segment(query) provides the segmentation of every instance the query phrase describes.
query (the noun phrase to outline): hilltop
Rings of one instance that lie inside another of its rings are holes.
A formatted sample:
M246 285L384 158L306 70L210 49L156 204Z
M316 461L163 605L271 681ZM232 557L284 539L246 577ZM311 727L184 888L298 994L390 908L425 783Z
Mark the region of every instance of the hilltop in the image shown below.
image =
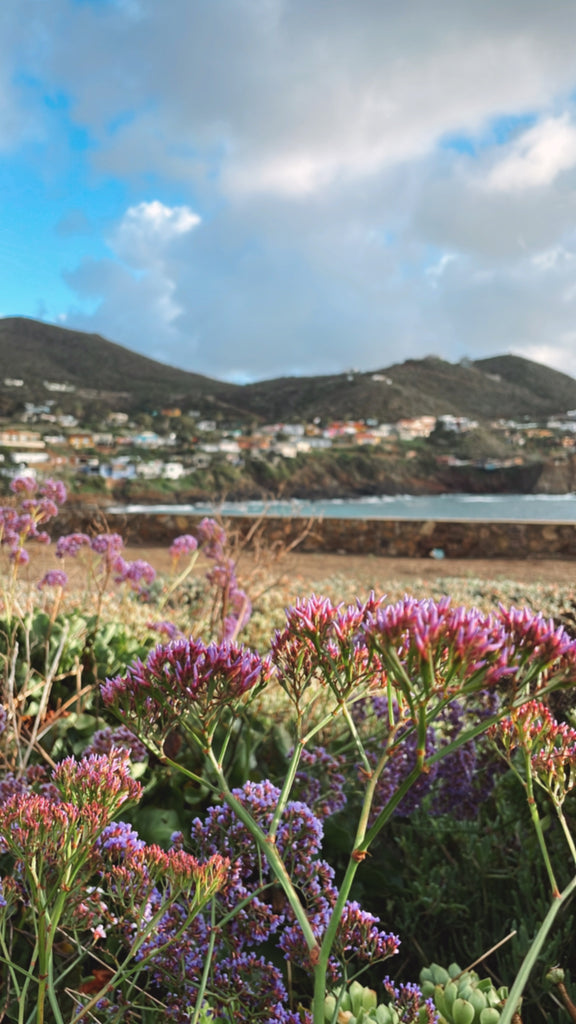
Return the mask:
M376 371L308 377L287 377L238 386L172 367L131 351L102 337L20 317L0 318L0 358L2 369L0 384L0 414L14 416L26 402L56 401L61 408L106 409L152 412L172 405L223 421L268 422L337 418L342 419L374 418L384 423L411 416L448 414L478 418L544 418L576 409L576 379L521 357L503 356L455 365L435 357L411 360Z

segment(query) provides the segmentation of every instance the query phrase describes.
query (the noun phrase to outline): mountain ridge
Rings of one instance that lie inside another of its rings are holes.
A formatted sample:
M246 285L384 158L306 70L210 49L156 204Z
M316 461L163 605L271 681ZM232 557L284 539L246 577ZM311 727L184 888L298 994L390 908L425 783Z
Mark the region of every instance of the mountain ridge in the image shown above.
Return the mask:
M54 401L64 408L80 404L100 409L123 409L129 412L159 410L173 405L221 420L247 422L286 422L292 420L373 418L383 422L421 415L460 415L479 419L510 418L544 418L576 409L576 378L519 356L505 355L454 364L437 357L411 359L379 370L306 377L281 377L242 385L225 382L158 362L99 336L22 317L0 318L0 358L2 369L0 384L0 414L11 416L24 401ZM75 389L49 391L45 382Z

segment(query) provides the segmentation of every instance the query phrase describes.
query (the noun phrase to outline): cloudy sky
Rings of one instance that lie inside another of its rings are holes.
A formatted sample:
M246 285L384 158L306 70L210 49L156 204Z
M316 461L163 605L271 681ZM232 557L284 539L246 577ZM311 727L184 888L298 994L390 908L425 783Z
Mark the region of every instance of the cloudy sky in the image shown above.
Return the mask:
M195 371L240 382L279 375L380 368L408 358L436 354L453 361L513 351L576 375L576 2L570 0L318 0L3 0L0 9L0 315L25 315L98 333L146 355Z

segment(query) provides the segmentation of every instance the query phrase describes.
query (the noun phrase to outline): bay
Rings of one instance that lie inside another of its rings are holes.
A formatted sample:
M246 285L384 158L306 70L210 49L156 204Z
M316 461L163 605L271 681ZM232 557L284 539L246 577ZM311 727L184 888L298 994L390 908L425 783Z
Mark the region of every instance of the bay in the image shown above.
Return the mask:
M275 516L299 518L384 519L463 520L576 522L576 493L547 495L541 494L516 495L506 494L492 495L464 494L371 496L352 499L255 501L227 502L202 502L191 504L129 504L109 507L106 512L111 515L152 514L201 516Z

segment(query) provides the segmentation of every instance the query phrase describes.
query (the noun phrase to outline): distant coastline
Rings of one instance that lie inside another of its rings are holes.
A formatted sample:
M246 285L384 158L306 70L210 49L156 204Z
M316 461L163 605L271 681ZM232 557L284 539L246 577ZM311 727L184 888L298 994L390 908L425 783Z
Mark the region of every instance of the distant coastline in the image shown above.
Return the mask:
M302 500L218 501L180 504L174 503L145 503L111 504L106 510L108 516L159 515L190 517L218 514L222 516L339 519L386 519L399 520L470 521L543 522L576 523L576 493L560 495L533 494L507 495L452 494L424 495L367 496L351 499Z

